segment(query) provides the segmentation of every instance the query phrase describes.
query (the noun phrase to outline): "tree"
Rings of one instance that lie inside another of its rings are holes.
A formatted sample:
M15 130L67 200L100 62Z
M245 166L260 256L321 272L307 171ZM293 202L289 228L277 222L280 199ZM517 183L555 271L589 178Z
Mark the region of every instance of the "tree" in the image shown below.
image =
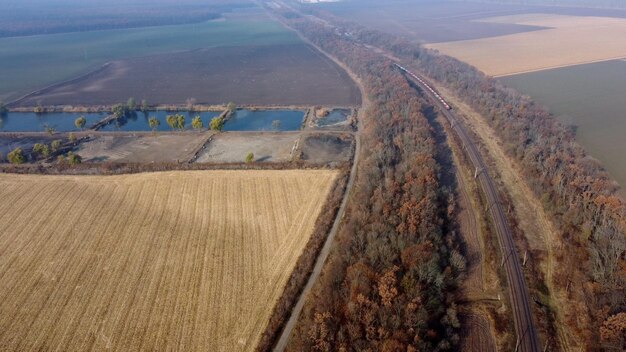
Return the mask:
M149 109L149 105L147 101L147 99L146 101L145 99L141 101L141 111L145 113Z
M8 160L13 164L22 164L26 162L26 158L25 157L22 149L18 147L19 148L16 148L7 155Z
M47 158L49 155L50 151L47 145L40 143L36 143L33 147L33 152L39 155L39 156L43 158Z
M112 107L112 111L116 118L117 119L119 119L123 117L128 115L129 111L127 105L121 104L116 104Z
M73 143L75 142L77 138L76 137L74 133L69 133L68 138L69 141Z
M34 112L38 114L40 114L44 112L45 112L45 108L40 104L42 103L38 103L36 107L34 108Z
M75 126L80 129L83 129L85 126L87 121L85 117L83 116L81 116L75 120Z
M7 114L8 110L4 103L5 102L0 101L0 115L3 115Z
M227 105L227 110L232 112L236 110L237 106L234 102L229 102Z
M175 129L178 123L177 117L174 115L167 115L166 120L167 124L169 125L172 130Z
M151 128L154 133L159 126L160 126L160 122L157 118L153 116L154 117L150 117L148 122L150 127Z
M76 165L81 163L82 162L82 158L78 155L70 151L67 155L67 160L70 165Z
M179 130L184 130L186 121L185 116L181 114L177 114L176 117L176 125Z
M245 159L246 164L247 163L250 163L254 161L254 155L251 151L250 153L248 153Z
M203 122L201 118L202 117L198 115L194 117L192 121L192 127L195 129L201 129L204 127Z
M52 151L55 152L60 149L61 145L62 145L62 141L60 140L55 140L51 142L51 146L50 146Z
M132 98L129 98L126 105L129 111L135 111L136 109L136 103L135 99L131 97Z
M276 120L272 121L272 128L276 130L279 130L281 126L281 121L279 120Z
M222 130L224 125L224 121L223 117L216 117L211 120L210 125L211 130L217 131L221 131Z
M46 124L45 126L44 124L44 128L45 130L49 135L53 135L56 131L56 129L52 126Z
M605 320L600 328L600 336L603 341L608 344L612 344L619 347L619 346L624 347L626 342L626 312L620 312L620 313L613 315L609 317Z

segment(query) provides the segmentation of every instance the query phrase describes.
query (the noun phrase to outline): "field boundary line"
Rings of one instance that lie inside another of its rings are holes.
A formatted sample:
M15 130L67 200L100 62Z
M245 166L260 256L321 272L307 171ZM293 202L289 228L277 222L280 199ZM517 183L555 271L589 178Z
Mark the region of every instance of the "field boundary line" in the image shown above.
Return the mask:
M516 72L496 75L493 75L494 78L508 77L525 74L539 72L549 70L578 66L590 64L606 62L613 61L626 61L626 56L620 56L616 57L596 60L584 61L583 62L566 64L535 69Z
M52 90L60 87L67 84L70 84L79 82L103 71L110 67L113 62L107 62L95 69L79 76L66 80L52 84L43 88L32 91L14 100L6 103L6 107L10 107L36 95L46 93Z

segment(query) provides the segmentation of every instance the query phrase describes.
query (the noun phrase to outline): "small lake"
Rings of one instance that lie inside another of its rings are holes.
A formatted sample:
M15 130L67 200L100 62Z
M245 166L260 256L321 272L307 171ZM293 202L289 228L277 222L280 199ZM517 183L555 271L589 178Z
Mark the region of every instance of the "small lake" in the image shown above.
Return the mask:
M52 128L56 131L61 132L79 131L80 129L75 126L75 121L79 116L84 116L87 121L85 128L88 128L100 120L108 116L108 113L77 113L53 112L40 114L32 112L11 112L0 116L0 131L7 132L45 132L47 126Z
M348 109L334 109L326 116L318 120L318 126L321 127L329 126L345 122L352 111Z
M300 129L305 115L304 111L290 110L261 110L255 111L243 110L237 110L235 114L228 119L224 126L224 131L296 131Z
M172 131L173 129L167 124L166 117L170 115L180 114L185 116L185 129L192 129L191 123L193 118L199 115L203 121L204 129L207 129L212 118L219 116L222 112L208 112L168 111L151 111L144 113L139 111L132 115L116 120L99 129L99 131L152 131L149 125L149 118L155 117L160 121L160 125L156 129L156 131Z

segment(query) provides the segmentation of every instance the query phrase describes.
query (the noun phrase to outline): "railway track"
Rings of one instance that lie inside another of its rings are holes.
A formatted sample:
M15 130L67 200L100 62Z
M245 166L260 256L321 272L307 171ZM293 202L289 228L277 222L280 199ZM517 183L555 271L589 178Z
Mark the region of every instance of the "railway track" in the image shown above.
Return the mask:
M540 351L537 333L533 320L531 304L523 272L513 238L513 234L504 210L494 182L488 173L484 162L476 146L472 141L463 123L457 118L456 114L440 94L433 89L426 79L396 64L399 69L405 72L407 79L418 86L427 96L442 112L461 141L465 152L476 170L475 177L487 200L489 214L495 227L502 257L502 265L505 269L509 287L509 295L513 313L514 325L517 338L515 347L515 351L534 352Z

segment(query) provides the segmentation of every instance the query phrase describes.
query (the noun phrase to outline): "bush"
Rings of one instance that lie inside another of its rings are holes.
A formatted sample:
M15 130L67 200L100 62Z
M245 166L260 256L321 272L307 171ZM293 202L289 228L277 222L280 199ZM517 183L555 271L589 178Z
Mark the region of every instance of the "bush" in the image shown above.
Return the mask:
M62 145L62 141L60 140L55 140L51 142L51 149L54 153L55 152L60 149L60 148Z
M25 157L22 149L18 147L9 153L8 153L7 157L9 161L13 164L22 164L26 162L26 158Z
M83 129L85 126L87 121L85 117L83 116L81 116L75 120L75 126L80 129Z
M49 155L50 151L47 145L40 143L36 143L33 147L33 152L43 158L47 158Z

